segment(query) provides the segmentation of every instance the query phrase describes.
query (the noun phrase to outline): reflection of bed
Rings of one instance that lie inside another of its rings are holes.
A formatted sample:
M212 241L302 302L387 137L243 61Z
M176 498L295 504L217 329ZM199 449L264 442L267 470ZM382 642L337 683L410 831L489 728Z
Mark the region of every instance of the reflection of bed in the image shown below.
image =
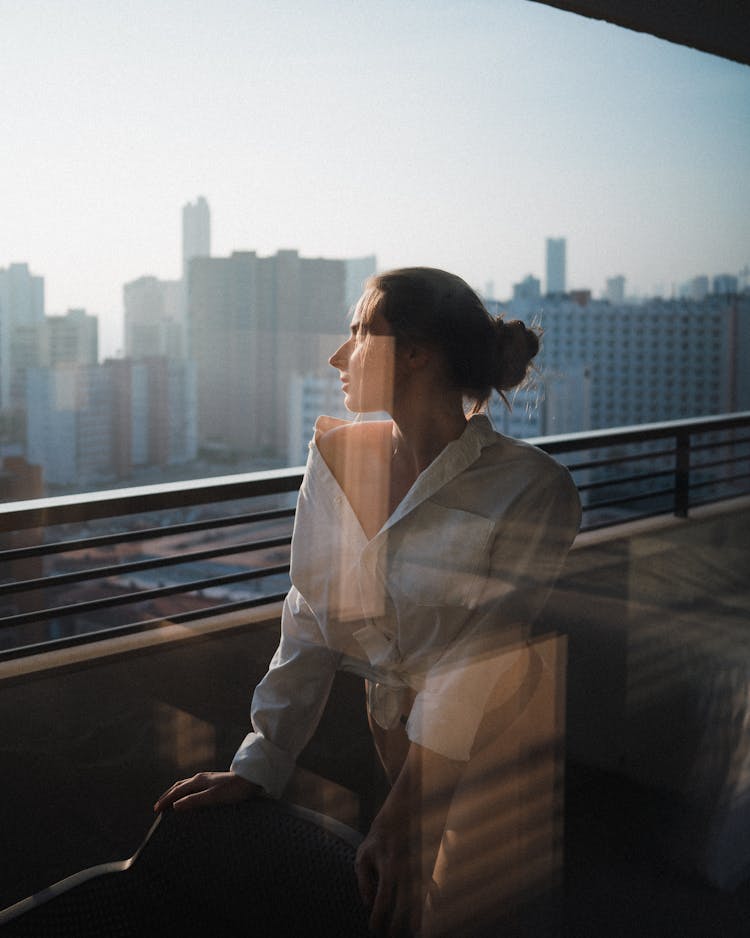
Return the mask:
M750 555L745 533L747 514L720 514L714 510L687 521L645 525L641 531L622 533L617 540L583 542L571 556L570 569L560 585L566 608L556 601L569 633L569 753L575 758L621 772L639 782L674 793L685 820L675 835L675 849L684 860L721 888L733 888L750 875Z

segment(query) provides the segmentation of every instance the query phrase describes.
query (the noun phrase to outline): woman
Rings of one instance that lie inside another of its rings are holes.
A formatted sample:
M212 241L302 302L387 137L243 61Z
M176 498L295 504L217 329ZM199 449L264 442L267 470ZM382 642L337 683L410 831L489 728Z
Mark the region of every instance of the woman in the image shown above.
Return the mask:
M566 470L538 449L495 433L481 411L494 387L502 394L523 382L538 348L538 336L521 323L491 318L476 295L460 278L439 270L415 267L371 277L353 315L349 337L329 360L340 374L347 409L356 414L387 412L391 419L352 423L323 417L318 421L299 498L292 549L291 588L284 605L280 646L253 697L252 728L227 772L205 773L174 784L154 807L184 809L239 800L260 792L280 797L299 754L317 726L337 668L352 671L366 678L369 722L392 787L357 854L357 876L362 897L371 909L371 926L377 933L438 932L448 919L452 855L460 856L460 830L468 801L457 793L476 789L473 765L489 766L490 740L502 738L529 704L530 675L542 673L526 642L530 625L544 603L580 522L578 494Z

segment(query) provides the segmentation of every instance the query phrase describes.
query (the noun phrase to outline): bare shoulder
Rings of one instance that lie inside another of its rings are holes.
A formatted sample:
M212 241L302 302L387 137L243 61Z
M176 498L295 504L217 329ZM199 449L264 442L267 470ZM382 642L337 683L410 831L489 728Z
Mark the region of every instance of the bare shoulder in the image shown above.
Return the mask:
M370 457L381 448L384 442L391 435L391 421L368 421L364 422L341 424L326 430L316 437L316 443L321 455L334 473L340 477L346 465L352 463L352 461Z

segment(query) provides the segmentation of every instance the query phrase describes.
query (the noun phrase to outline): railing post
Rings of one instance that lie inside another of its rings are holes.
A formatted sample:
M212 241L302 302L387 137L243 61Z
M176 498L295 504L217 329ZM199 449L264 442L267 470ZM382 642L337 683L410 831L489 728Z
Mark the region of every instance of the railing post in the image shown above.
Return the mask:
M674 514L679 517L688 517L689 504L690 468L690 432L686 429L679 429L676 434L675 471L674 502Z

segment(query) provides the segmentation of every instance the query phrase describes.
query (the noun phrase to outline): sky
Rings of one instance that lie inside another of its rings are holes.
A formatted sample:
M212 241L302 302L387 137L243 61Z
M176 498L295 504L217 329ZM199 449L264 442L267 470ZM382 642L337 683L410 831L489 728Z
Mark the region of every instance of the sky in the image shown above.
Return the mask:
M750 67L524 0L267 0L0 0L0 267L23 261L45 279L47 314L79 306L99 316L102 352L111 355L121 346L122 284L145 274L174 279L180 275L181 206L203 194L212 208L212 254L297 248L304 256L347 257L376 254L379 268L417 264L449 268L483 291L490 281L502 300L527 273L544 279L544 238L567 238L568 286L602 291L607 277L624 274L630 294L664 293L697 274L736 273L750 263Z

